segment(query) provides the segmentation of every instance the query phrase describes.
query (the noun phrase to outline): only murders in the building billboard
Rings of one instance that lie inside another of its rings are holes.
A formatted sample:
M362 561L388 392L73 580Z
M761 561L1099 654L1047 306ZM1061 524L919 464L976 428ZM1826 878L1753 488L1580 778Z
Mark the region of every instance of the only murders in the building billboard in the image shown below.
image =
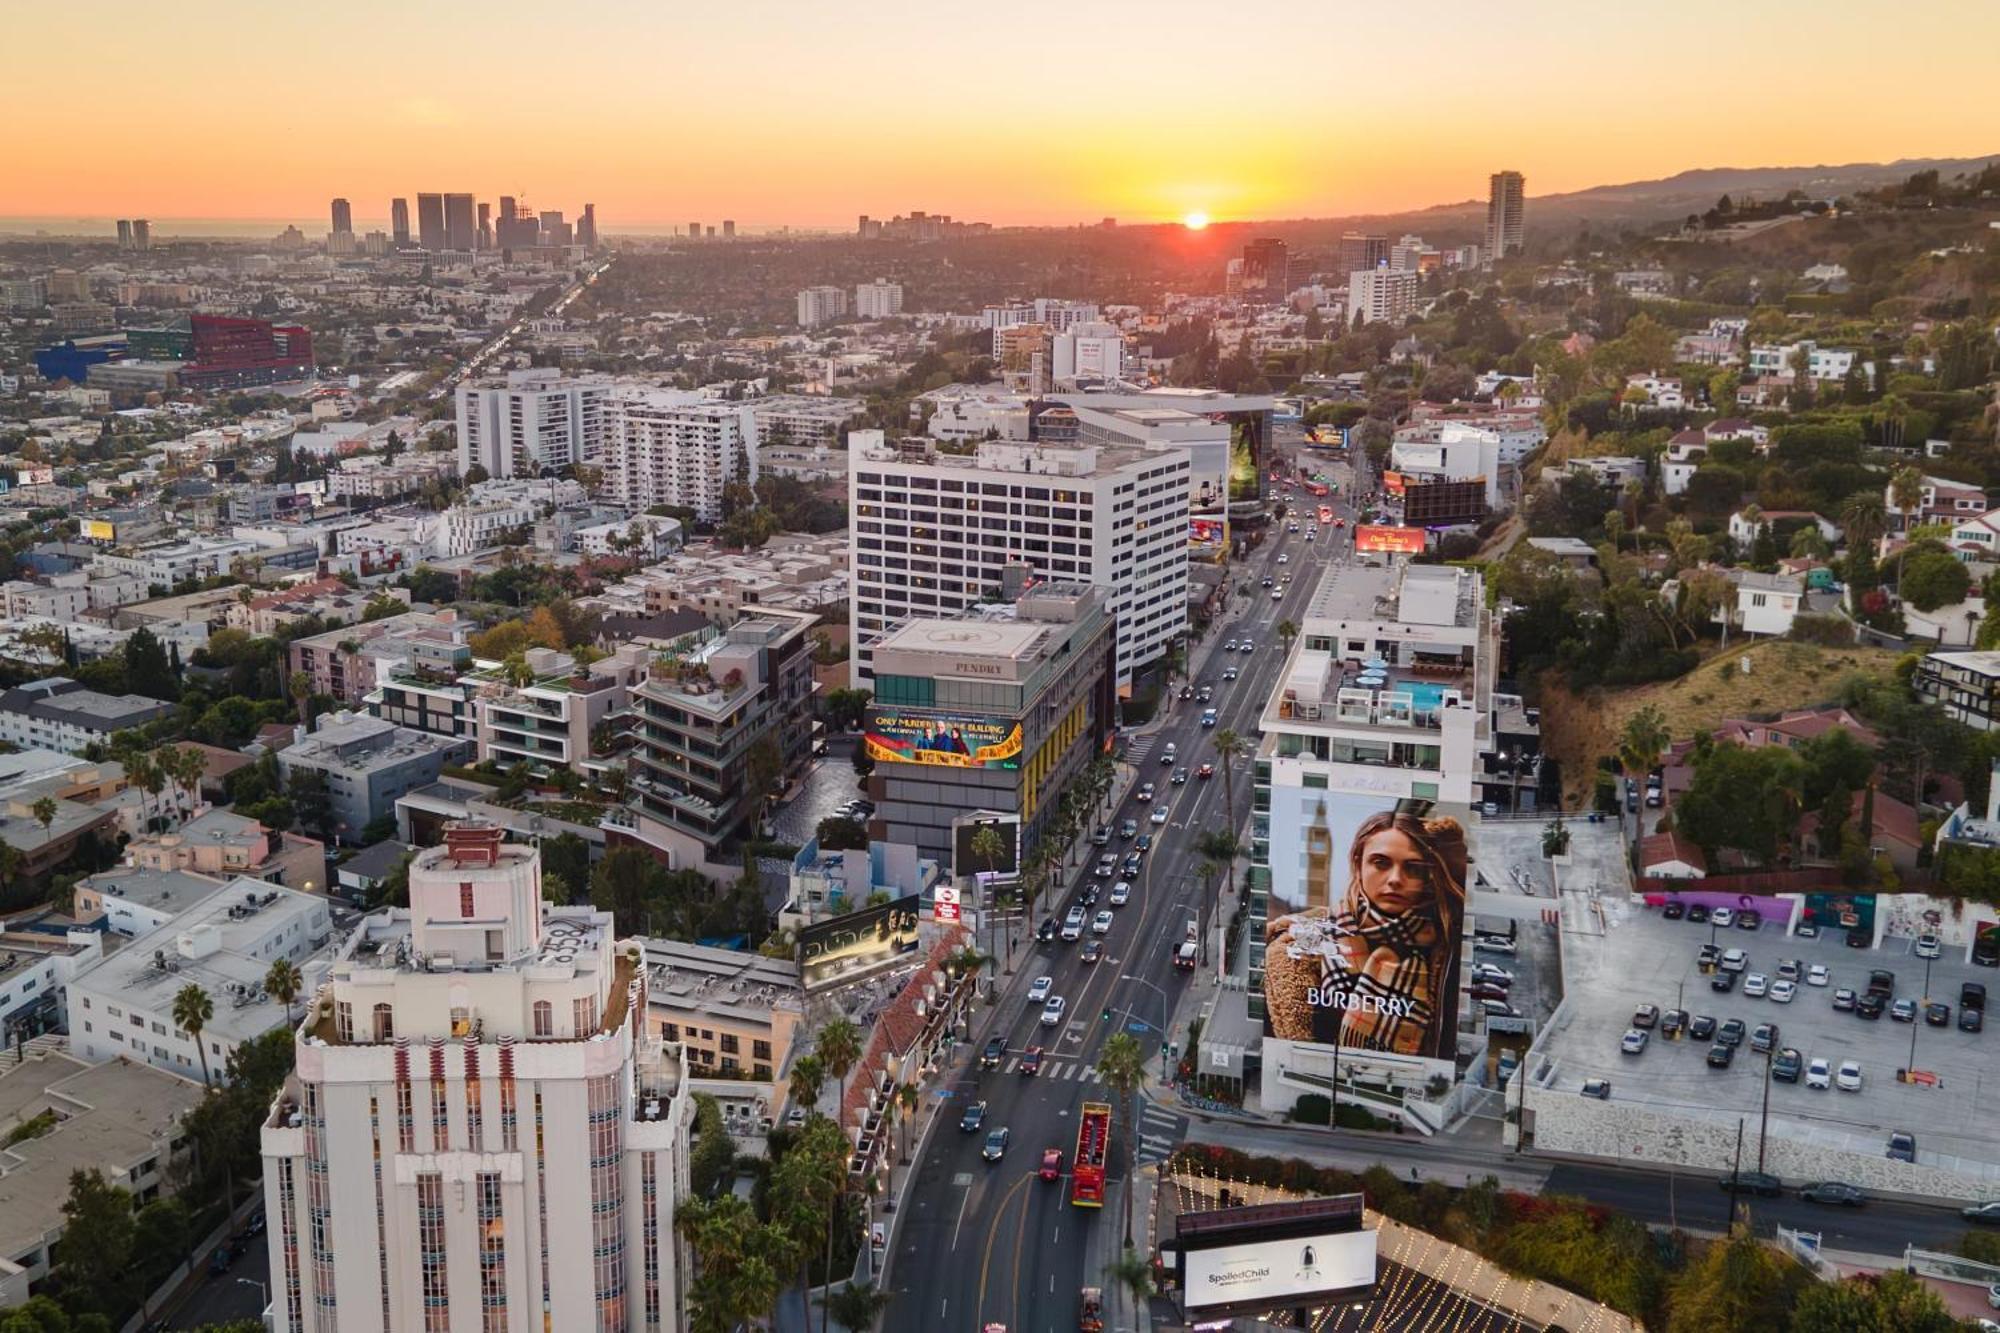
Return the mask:
M1464 822L1421 800L1397 799L1283 786L1271 792L1271 889L1264 964L1265 1035L1283 1040L1450 1061L1456 1054L1457 966L1466 911L1467 846Z

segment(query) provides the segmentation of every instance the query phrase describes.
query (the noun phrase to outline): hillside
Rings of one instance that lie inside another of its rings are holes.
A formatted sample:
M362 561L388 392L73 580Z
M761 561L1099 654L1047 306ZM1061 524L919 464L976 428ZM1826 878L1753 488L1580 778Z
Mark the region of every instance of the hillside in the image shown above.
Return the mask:
M1576 808L1589 799L1597 757L1615 750L1617 738L1630 716L1648 705L1659 707L1671 736L1680 740L1714 728L1724 719L1810 706L1831 700L1846 677L1856 672L1887 679L1899 654L1887 649L1855 647L1834 649L1786 640L1762 640L1713 655L1683 678L1626 690L1593 690L1582 696L1570 694L1554 677L1544 682L1542 694L1543 749L1558 758L1565 781L1565 807Z

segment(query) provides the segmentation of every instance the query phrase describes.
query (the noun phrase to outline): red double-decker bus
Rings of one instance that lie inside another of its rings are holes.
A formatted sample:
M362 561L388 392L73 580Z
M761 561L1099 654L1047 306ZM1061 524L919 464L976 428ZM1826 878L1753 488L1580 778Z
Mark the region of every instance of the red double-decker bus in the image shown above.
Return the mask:
M1333 509L1325 504L1318 507L1318 518L1321 525L1330 525L1335 517Z
M1303 485L1308 493L1317 497L1324 497L1330 493L1330 485L1307 480Z
M1075 1207L1103 1207L1105 1172L1111 1128L1112 1109L1109 1104L1090 1102L1082 1105L1075 1154L1073 1161L1071 1202Z

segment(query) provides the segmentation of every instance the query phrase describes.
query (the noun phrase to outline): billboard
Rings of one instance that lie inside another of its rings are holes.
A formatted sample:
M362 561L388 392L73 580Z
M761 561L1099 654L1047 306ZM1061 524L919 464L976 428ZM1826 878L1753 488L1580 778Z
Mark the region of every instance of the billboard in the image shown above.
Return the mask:
M1383 493L1400 496L1405 493L1407 483L1403 474L1392 471L1385 471L1381 474Z
M1377 1284L1377 1232L1364 1228L1364 1198L1355 1194L1180 1214L1173 1241L1162 1249L1174 1252L1183 1312L1191 1320L1266 1313L1366 1299Z
M1258 499L1261 494L1259 470L1266 453L1269 413L1261 411L1210 414L1212 420L1226 422L1230 429L1228 476L1228 498L1233 501Z
M962 921L961 894L955 885L940 881L933 890L933 919L941 923L958 923Z
M841 984L877 971L919 948L918 924L921 911L921 896L913 894L876 907L869 907L801 927L797 935L802 984L806 990Z
M1420 484L1406 479L1403 518L1406 525L1426 528L1464 525L1478 523L1489 512L1484 477L1467 480L1434 481Z
M17 483L22 486L44 484L52 484L54 480L54 471L52 467L40 466L38 467L22 467L17 469L16 476Z
M865 725L864 743L867 755L878 762L895 762L961 768L1019 769L1023 747L1023 732L1020 722L962 715L902 713L886 710L871 713Z
M1427 549L1427 533L1420 528L1368 525L1360 525L1355 528L1355 549L1359 552L1386 552L1410 554L1421 554Z
M1465 812L1450 814L1426 800L1299 787L1273 787L1270 814L1270 898L1266 928L1263 987L1266 1037L1452 1063L1457 1049L1458 964L1466 910L1468 853Z
M112 522L94 519L86 519L81 522L81 536L86 539L108 541L115 541L115 526Z
M1010 877L1019 873L1020 820L1016 817L995 812L976 812L953 821L953 875L959 877L981 874ZM976 851L973 844L980 830L991 827L999 836L1002 850L991 858Z

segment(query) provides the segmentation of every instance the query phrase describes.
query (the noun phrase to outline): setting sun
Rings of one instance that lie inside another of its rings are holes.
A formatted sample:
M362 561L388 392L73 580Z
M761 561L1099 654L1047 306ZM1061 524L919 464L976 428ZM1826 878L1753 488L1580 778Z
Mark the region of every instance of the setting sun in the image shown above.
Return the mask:
M1199 231L1205 229L1209 224L1209 217L1206 212L1194 211L1185 215L1182 222L1186 228L1193 231Z

